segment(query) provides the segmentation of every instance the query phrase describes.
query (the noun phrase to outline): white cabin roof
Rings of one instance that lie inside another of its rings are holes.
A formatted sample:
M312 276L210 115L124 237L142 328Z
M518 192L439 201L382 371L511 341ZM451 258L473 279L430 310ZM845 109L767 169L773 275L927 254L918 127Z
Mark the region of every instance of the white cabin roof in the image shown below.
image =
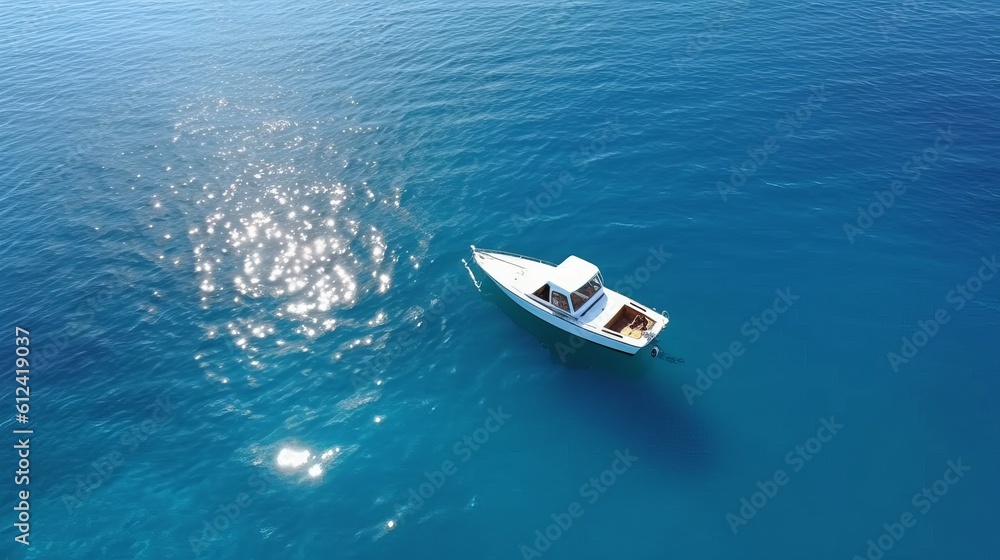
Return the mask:
M598 273L599 269L594 265L586 261L575 256L569 256L552 271L548 282L560 290L568 294L578 289L586 283Z

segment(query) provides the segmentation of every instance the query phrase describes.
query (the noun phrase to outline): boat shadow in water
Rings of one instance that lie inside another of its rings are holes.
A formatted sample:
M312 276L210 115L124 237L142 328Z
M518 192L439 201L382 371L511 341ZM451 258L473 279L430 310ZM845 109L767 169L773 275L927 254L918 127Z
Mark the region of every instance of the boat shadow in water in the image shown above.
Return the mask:
M497 288L487 289L488 282L484 282L482 290L484 298L498 307L516 324L534 335L549 353L552 361L560 366L554 375L554 393L573 405L566 409L587 411L580 421L591 422L596 429L605 430L611 437L622 441L621 446L669 471L701 476L711 472L716 465L717 453L715 432L697 415L698 411L685 400L681 389L682 381L689 375L684 365L651 357L648 348L630 356L580 340L572 341L573 336L535 317L521 308ZM660 344L664 351L669 351L669 345ZM667 378L675 371L677 378Z

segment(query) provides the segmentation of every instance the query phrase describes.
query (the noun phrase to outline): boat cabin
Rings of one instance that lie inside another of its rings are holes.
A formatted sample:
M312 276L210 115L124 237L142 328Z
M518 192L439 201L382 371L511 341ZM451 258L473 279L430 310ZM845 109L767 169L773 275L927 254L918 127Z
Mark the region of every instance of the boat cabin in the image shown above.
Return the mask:
M596 266L575 256L569 256L553 270L548 281L532 294L550 306L579 318L604 296L603 289L603 280L599 271Z

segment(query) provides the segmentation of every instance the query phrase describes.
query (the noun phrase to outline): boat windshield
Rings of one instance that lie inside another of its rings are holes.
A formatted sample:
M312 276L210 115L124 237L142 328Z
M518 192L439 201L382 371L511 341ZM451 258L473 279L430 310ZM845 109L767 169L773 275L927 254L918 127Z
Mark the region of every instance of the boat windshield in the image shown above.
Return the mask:
M598 274L577 290L572 293L571 297L574 309L578 311L601 289L602 285L600 275Z
M565 295L557 291L553 290L551 292L551 303L557 307L567 312L570 312L569 303Z

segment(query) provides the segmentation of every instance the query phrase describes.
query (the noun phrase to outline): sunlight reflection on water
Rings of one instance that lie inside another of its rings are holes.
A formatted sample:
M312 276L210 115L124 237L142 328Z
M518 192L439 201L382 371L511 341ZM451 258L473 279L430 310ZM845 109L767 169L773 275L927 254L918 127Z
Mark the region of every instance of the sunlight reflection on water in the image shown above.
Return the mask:
M258 365L263 343L285 346L291 333L300 337L296 345L308 350L309 342L348 323L377 327L387 323L387 314L381 308L360 322L342 313L355 307L366 296L383 296L392 289L396 266L404 249L390 246L384 229L395 220L390 214L407 213L400 205L403 184L396 180L379 196L366 181L378 166L376 161L363 161L361 170L343 171L352 161L348 155L380 128L373 126L358 127L328 122L299 122L294 119L264 117L266 111L231 98L212 99L186 108L188 115L174 124L174 144L183 151L185 143L214 146L214 154L206 163L209 173L186 179L180 187L193 194L193 205L202 208L199 219L188 228L203 309L230 309L226 323L206 326L211 333L223 332ZM351 338L340 351L372 344L370 335ZM333 125L342 133L338 145L320 137ZM416 269L420 259L409 253L403 262Z

